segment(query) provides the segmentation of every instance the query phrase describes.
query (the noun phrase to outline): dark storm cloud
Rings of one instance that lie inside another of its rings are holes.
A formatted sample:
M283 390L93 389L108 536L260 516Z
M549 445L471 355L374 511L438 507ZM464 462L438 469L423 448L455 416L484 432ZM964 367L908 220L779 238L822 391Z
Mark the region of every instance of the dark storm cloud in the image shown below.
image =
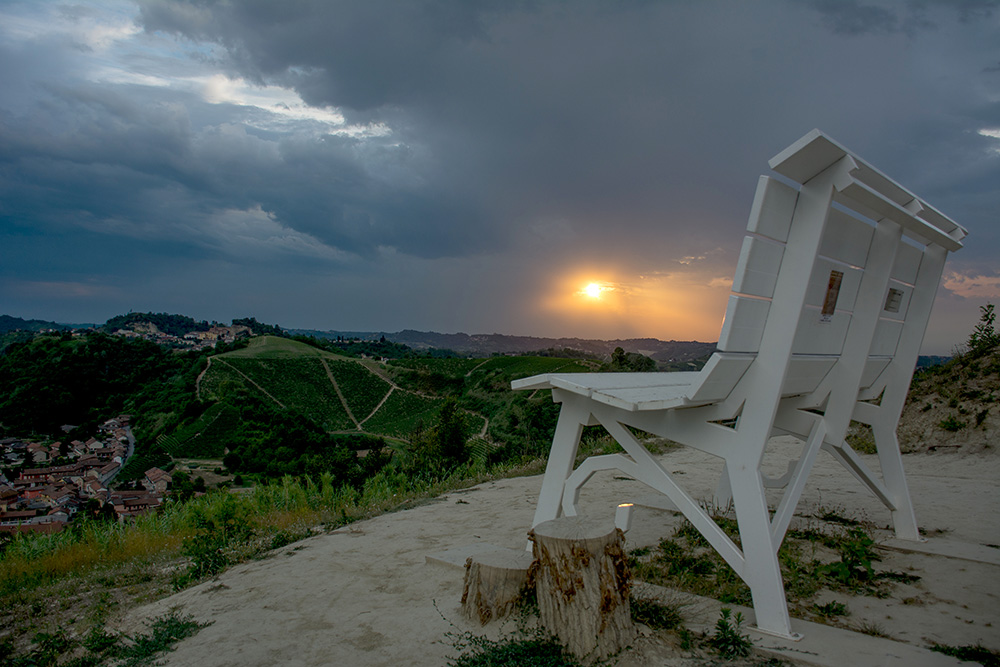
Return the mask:
M164 239L205 248L205 219L221 211L259 206L299 232L309 234L334 248L360 255L371 255L378 246L398 246L415 255L429 257L465 252L479 247L489 235L450 233L478 214L459 197L435 192L433 186L391 184L371 177L359 162L359 140L333 136L318 142L286 137L267 141L243 130L226 126L192 127L190 112L206 105L193 97L113 90L99 86L71 87L49 84L47 93L31 118L0 115L0 193L3 201L0 210L12 225L50 224L52 232L74 227L159 242ZM384 163L395 160L392 147L386 147L379 159Z
M712 191L742 192L746 174L759 169L765 157L815 125L853 145L877 142L890 122L907 142L935 140L922 116L931 114L903 54L914 46L901 29L912 30L918 18L936 29L958 16L987 15L995 3L869 3L865 2L741 3L707 6L647 3L592 3L330 2L324 1L277 4L269 2L226 3L152 2L141 5L144 27L224 44L230 70L258 81L283 81L313 104L338 106L359 122L390 119L397 141L425 148L424 177L439 187L414 220L396 222L413 233L396 237L403 252L413 251L415 236L441 242L470 228L494 230L493 243L517 232L528 218L548 215L572 218L603 241L615 242L609 222L640 230L661 223L666 210L682 219L700 216L709 235L722 223L742 216L744 198L719 199ZM459 193L471 193L482 208L458 204ZM451 253L475 249L466 243L451 241ZM430 209L444 203L438 225ZM807 29L811 23L827 27L827 34ZM878 59L878 76L865 76ZM305 216L287 218L298 229ZM846 48L839 36L855 37ZM406 207L391 205L391 216ZM493 228L501 220L507 232Z

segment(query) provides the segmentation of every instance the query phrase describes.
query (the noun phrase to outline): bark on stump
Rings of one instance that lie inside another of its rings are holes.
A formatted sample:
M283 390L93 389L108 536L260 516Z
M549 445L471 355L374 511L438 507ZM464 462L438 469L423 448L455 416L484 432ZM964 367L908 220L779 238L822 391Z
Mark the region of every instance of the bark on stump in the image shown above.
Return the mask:
M584 660L602 660L626 648L637 635L630 616L629 595L631 580L623 545L623 533L609 522L576 516L561 518L539 524L529 533L536 563L535 579L540 619L543 626L554 635L577 657Z
M481 625L487 624L490 620L505 616L511 612L525 592L529 579L528 572L533 560L532 556L525 551L517 551L504 549L474 555L467 559L463 591L461 603L464 615L471 620L478 620Z

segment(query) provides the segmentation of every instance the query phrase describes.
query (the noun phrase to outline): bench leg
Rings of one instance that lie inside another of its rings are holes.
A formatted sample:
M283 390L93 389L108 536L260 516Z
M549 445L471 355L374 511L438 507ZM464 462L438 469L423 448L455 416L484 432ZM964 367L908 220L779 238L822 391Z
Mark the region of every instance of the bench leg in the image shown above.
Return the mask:
M782 637L797 639L801 637L791 631L786 599L775 546L772 541L770 519L765 497L763 481L757 467L745 462L729 460L727 466L745 562L742 577L751 590L757 626L760 631Z
M562 404L544 476L532 527L560 516L565 482L572 472L583 428L589 417L589 411L581 408L571 397L567 397Z
M728 462L723 466L717 486L714 492L712 500L714 507L721 511L731 506L733 500L731 484L728 469Z
M904 471L895 428L873 423L872 427L876 443L884 485L894 506L891 513L895 533L897 538L906 540L921 541Z

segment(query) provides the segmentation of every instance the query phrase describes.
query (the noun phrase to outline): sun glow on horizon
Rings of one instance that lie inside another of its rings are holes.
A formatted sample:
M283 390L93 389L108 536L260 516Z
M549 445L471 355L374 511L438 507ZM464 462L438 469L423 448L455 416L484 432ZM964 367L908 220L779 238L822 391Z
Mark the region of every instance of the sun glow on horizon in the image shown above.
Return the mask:
M549 289L542 292L536 304L536 317L548 323L551 331L570 331L577 337L613 339L651 336L665 340L716 340L726 308L731 281L717 279L714 273L685 266L678 271L646 273L630 272L601 267L566 272L551 282Z

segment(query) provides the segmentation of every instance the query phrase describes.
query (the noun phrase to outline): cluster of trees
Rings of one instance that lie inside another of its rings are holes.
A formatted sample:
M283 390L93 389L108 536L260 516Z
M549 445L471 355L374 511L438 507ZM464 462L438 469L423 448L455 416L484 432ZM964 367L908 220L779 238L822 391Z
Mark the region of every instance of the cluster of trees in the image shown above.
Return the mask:
M134 397L150 385L170 377L189 364L189 360L171 354L153 343L139 339L128 340L95 332L83 337L73 338L69 333L38 335L28 341L12 344L0 357L0 386L6 388L0 396L0 424L5 432L22 436L32 434L61 435L60 426L64 424L85 425L124 412Z
M222 461L230 471L257 476L271 477L308 475L314 477L329 471L338 482L357 486L387 465L391 457L383 439L365 435L331 436L307 418L288 409L282 409L244 390L238 390L225 400L239 412L238 425L225 435L222 444L229 452ZM366 456L357 456L359 450L367 450Z
M449 398L444 404L438 414L436 422L429 427L419 424L410 438L413 455L412 467L421 470L445 470L464 463L469 457L467 442L470 434L468 421L454 398Z
M232 320L232 326L247 326L254 335L269 335L283 337L287 335L282 328L276 325L271 325L259 322L253 317L248 318L240 318Z
M639 353L625 352L622 347L616 347L612 354L610 366L610 369L614 371L633 372L650 372L656 370L656 361Z

